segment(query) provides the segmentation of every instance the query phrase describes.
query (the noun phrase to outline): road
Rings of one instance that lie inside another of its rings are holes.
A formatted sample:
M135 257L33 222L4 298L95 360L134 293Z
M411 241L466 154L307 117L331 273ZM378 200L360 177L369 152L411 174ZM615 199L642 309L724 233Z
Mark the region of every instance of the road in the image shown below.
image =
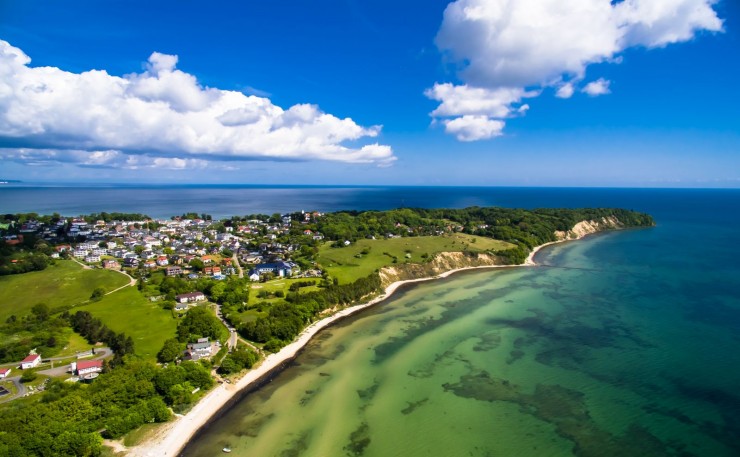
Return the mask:
M240 279L244 277L244 273L242 268L239 262L236 251L235 253L234 251L232 258L233 264L235 265L239 272L239 277Z
M4 398L0 400L0 404L26 395L27 391L26 387L20 382L20 376L15 376L13 377L6 378L6 381L10 381L15 385L16 391L16 395L11 395Z
M61 376L68 373L70 363L70 360L74 361L73 356L69 357L61 357L46 359L51 361L53 367L53 362L62 360L66 360L67 362L61 364L56 367L38 371L39 374L50 376ZM89 357L85 357L79 360L94 360L107 358L112 356L114 352L109 348L96 348L93 356Z

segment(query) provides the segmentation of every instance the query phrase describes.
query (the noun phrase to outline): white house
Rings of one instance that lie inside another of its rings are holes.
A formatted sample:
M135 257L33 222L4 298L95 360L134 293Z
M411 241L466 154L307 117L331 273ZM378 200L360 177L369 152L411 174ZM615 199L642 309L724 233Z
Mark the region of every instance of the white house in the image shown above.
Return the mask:
M10 374L11 370L11 368L0 368L0 379L4 379L5 378Z
M21 369L28 369L33 368L39 365L41 361L41 356L37 354L31 354L24 358L21 362Z
M71 371L77 374L80 378L85 379L92 379L98 376L102 371L103 365L103 361L100 359L96 360L85 360L71 363Z

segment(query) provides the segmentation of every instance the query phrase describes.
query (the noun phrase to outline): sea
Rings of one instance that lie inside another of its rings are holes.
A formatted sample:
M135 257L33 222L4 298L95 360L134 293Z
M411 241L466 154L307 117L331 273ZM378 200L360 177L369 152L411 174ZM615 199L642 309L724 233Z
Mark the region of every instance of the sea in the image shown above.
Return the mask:
M320 332L293 361L258 388L246 393L190 442L182 456L214 456L227 446L238 456L682 456L740 456L740 190L435 187L379 187L219 186L62 188L17 186L0 188L0 212L58 212L66 215L96 211L142 212L160 218L191 211L224 217L236 214L414 207L506 206L511 207L621 207L651 213L657 222L656 227L610 232L548 247L537 253L537 266L462 272L443 279L405 286L389 299Z

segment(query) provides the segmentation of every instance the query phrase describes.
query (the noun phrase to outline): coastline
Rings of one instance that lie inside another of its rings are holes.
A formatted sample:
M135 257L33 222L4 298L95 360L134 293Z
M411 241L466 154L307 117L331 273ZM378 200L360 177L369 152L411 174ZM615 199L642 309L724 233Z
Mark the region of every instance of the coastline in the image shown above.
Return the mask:
M574 239L563 239L536 246L521 265L489 265L452 269L435 276L393 282L386 287L382 294L365 303L354 305L313 323L304 329L297 339L277 352L268 356L255 368L249 371L234 384L221 384L204 396L188 413L165 424L143 443L125 450L126 455L136 457L178 456L193 437L208 424L210 420L226 407L235 396L259 382L281 366L295 357L317 333L339 320L382 302L391 297L398 288L406 284L429 281L444 278L456 273L469 270L529 267L536 266L535 255L545 247ZM575 239L582 239L584 235Z

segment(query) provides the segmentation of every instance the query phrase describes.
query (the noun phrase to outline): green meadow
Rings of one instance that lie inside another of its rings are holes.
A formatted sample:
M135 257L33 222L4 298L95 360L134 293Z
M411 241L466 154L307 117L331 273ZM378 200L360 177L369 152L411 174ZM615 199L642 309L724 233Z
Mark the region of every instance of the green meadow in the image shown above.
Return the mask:
M93 290L100 287L107 291L113 290L128 283L128 278L121 274L106 270L98 269L86 270L73 261L58 261L44 270L15 275L0 276L0 322L4 322L11 315L21 316L30 313L33 306L39 303L45 303L52 309L74 305L88 300Z
M151 302L146 298L134 287L129 287L104 297L99 301L74 309L88 311L115 332L121 332L133 338L135 353L143 358L154 360L158 351L162 348L164 340L175 337L177 322L170 311L162 308L161 304Z
M407 237L373 240L364 239L345 247L333 248L330 242L325 243L319 250L318 264L329 273L329 275L338 279L340 283L350 283L359 278L368 276L377 269L397 263L424 263L440 252L458 252L465 251L480 252L502 250L514 247L512 244L489 238L458 233L440 236Z

